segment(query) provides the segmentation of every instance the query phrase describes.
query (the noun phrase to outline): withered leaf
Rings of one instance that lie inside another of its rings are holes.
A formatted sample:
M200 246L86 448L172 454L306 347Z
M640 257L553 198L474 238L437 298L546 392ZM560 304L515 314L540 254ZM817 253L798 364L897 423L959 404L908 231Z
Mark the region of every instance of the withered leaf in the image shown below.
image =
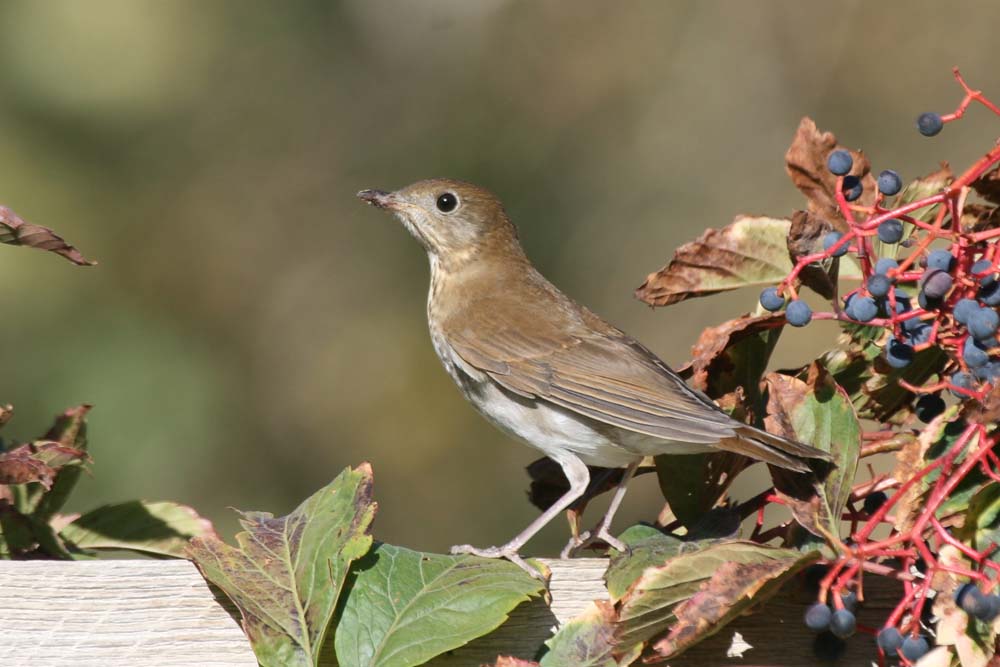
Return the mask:
M75 264L83 266L95 265L96 262L85 259L79 251L50 229L40 226L27 223L7 207L0 206L0 243L30 247L48 251L62 256Z
M791 262L796 263L800 258L822 250L824 236L833 229L832 224L824 218L810 212L801 210L794 213L791 219L787 245ZM809 264L799 273L799 280L811 289L826 299L832 299L836 292L836 285L840 270L841 262L840 258L835 258Z
M841 147L832 133L819 131L814 121L806 116L801 121L791 144L785 155L786 169L793 183L808 198L808 211L819 219L828 222L832 227L841 231L847 231L847 224L840 212L835 198L837 177L828 170L826 161L832 151ZM868 207L875 201L876 183L870 172L870 162L862 152L851 150L853 165L850 174L862 179L863 193L855 203Z
M961 216L961 230L965 233L975 233L995 228L1000 225L1000 208L981 204L971 203L967 203L963 208Z
M306 500L289 515L276 518L269 513L253 512L243 514L241 522L246 531L236 536L239 547L233 547L212 536L194 538L189 544L188 554L207 579L223 590L240 610L244 628L260 663L265 666L314 666L318 664L321 647L351 563L368 552L373 540L368 532L376 507L372 499L372 471L367 463L355 469L346 469L331 483Z
M555 635L546 642L548 651L541 660L540 667L624 667L633 663L643 649L641 643L630 646L619 646L615 638L614 629L615 614L613 604L603 601L595 601L583 612L563 625Z
M817 552L804 554L796 550L780 549L755 544L747 547L747 558L724 562L715 569L710 577L693 596L681 603L674 611L677 620L666 637L652 645L653 651L663 659L674 657L696 643L718 631L752 605L761 603L777 592L781 584L820 556Z
M47 521L59 511L64 505L84 470L82 466L67 466L59 470L50 488L38 487L29 487L20 499L19 509L31 513L34 518L40 521ZM86 418L92 406L84 404L67 409L56 417L53 424L44 436L46 440L57 442L64 447L68 447L85 452L88 450Z
M27 443L0 454L0 484L25 484L36 482L40 484L46 489L50 489L58 471L67 466L85 464L89 459L85 451L65 446L53 441L39 441L31 443Z
M971 183L972 188L983 198L995 204L1000 204L1000 166L996 166L988 171Z
M652 306L665 306L691 298L752 285L774 284L784 278L792 268L787 252L786 241L790 224L788 220L763 217L739 216L729 225L721 229L708 229L697 239L678 248L670 263L658 271L650 274L635 293L637 298Z

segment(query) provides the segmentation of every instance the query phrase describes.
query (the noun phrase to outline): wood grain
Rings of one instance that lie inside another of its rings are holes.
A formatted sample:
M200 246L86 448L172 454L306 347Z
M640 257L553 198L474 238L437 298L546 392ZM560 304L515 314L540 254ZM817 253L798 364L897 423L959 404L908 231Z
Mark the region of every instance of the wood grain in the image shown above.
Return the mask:
M194 566L186 561L119 560L115 561L65 562L51 561L0 562L0 665L41 667L188 667L252 667L257 664L239 625L238 614L223 596L206 584ZM601 579L607 562L602 559L542 560L552 569L551 606L540 600L520 606L501 630L427 663L432 667L477 667L496 658L497 653L534 658L553 628L585 608L592 600L608 598ZM673 667L739 666L810 667L818 664L811 647L814 636L803 626L802 617L809 595L792 585L756 613L737 620L722 632L669 663ZM858 623L878 627L899 595L891 583L871 578ZM834 664L853 667L873 664L874 640L861 634L849 641L846 653ZM751 646L741 657L726 657L736 632Z

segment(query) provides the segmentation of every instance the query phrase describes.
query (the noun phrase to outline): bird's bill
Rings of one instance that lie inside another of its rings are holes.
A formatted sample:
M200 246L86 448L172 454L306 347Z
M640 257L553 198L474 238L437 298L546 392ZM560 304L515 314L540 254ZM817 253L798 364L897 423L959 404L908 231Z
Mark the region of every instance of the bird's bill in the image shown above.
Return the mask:
M388 193L384 191L371 189L366 189L357 193L357 197L378 208L387 209L392 209L396 203L395 198L392 193Z

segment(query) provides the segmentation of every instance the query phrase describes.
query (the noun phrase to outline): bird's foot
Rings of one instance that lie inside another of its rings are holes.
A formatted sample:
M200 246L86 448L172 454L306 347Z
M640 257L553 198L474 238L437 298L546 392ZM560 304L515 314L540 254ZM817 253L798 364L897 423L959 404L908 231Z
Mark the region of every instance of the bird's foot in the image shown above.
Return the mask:
M590 547L599 542L602 542L621 553L630 553L631 551L627 545L617 538L610 534L607 526L600 526L594 531L587 531L577 536L573 536L565 546L560 554L560 558L565 559L574 557L581 551Z
M458 545L451 547L450 553L454 555L465 554L473 555L486 558L502 558L511 562L519 567L531 576L544 582L546 581L546 577L544 573L533 567L522 558L518 552L518 546L509 543L504 545L484 548L477 548L470 545Z

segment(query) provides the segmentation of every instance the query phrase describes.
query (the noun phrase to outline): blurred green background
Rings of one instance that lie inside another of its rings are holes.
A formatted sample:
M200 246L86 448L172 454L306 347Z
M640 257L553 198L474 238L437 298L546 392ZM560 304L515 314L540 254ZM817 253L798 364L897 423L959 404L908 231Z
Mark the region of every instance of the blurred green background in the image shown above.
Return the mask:
M877 170L890 167L915 178L946 158L959 168L992 145L998 122L979 109L932 141L917 135L912 122L921 110L950 111L961 97L949 69L958 64L973 84L1000 98L994 31L1000 20L998 3L600 2L521 2L494 0L306 2L114 0L0 2L0 200L31 222L55 228L101 265L87 270L34 251L3 247L0 399L16 404L7 437L32 438L65 406L90 401L94 469L74 501L73 510L135 497L190 502L229 535L236 526L230 506L284 513L346 466L370 459L376 472L377 538L423 549L504 541L536 515L525 499L525 467L537 454L495 432L464 403L433 355L425 324L427 269L422 251L392 219L357 202L353 193L367 187L393 189L422 178L448 176L483 184L502 196L530 254L553 282L679 365L702 328L753 308L754 292L735 293L652 311L632 298L632 290L705 226L723 226L738 212L786 215L802 203L783 171L783 155L801 116L811 115L848 145L866 149ZM784 335L775 365L800 363L834 338L833 326L820 324ZM654 516L660 507L653 479L644 477L626 501L619 525ZM528 550L547 554L565 541L565 525L557 520Z

